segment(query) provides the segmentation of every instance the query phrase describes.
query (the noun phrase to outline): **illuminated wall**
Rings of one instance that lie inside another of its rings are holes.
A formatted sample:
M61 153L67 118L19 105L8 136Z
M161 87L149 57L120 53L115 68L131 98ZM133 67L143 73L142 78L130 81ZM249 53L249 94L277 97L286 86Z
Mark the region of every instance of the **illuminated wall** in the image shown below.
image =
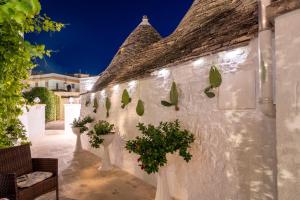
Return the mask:
M263 115L258 106L258 50L257 40L253 40L249 46L205 57L154 72L150 78L132 81L118 85L112 86L96 93L92 97L88 94L81 97L82 106L81 111L81 116L91 115L98 119L104 119L109 121L117 126L119 133L110 147L111 159L115 165L140 178L151 184L156 185L156 175L149 176L139 169L137 162L137 156L130 154L124 149L125 141L139 135L136 126L138 122L151 123L156 125L161 121L169 121L178 119L182 122L182 126L190 130L195 134L196 140L191 151L193 155L192 161L188 164L175 155L169 157L168 179L172 195L181 200L260 200L276 198L275 181L276 177L275 172L276 161L275 146L275 124L274 120ZM217 97L213 99L207 98L203 92L208 85L208 75L211 65L217 65L223 73L223 84L217 93ZM161 106L160 100L167 100L172 82L176 82L180 91L180 111L176 112L173 107L169 108ZM133 100L125 110L121 109L121 99L122 91L127 88ZM98 98L99 102L98 114L93 113L92 103L89 107L84 106L87 98ZM139 98L145 102L145 116L139 117L135 111L136 105ZM109 118L107 119L104 102L106 96L111 97L112 107ZM84 136L84 147L101 156L103 150L95 151L89 147L86 136Z

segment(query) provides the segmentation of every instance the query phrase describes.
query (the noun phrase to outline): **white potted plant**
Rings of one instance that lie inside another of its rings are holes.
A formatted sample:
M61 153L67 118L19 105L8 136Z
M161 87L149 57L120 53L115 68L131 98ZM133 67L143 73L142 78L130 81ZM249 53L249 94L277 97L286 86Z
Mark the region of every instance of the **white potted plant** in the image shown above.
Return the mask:
M92 130L88 132L88 135L90 139L89 141L92 147L95 148L99 148L102 143L104 148L104 153L102 161L102 164L99 169L101 171L107 171L112 169L112 166L110 158L109 151L108 147L112 142L116 133L112 130L114 129L114 125L106 121L100 120L94 125Z
M149 174L158 173L157 180L157 188L155 200L171 200L171 196L169 192L169 189L167 177L167 154L173 154L178 152L181 157L187 162L191 161L192 156L189 151L191 145L195 140L193 134L186 130L181 130L178 119L174 122L162 122L156 127L153 125L144 126L146 125L139 123L137 127L138 127L142 134L142 136L137 137L133 140L127 141L126 148L130 153L134 153L139 155L138 162L142 170Z
M82 152L83 149L82 148L81 136L84 132L88 131L89 127L88 129L87 124L89 124L93 122L95 120L89 116L88 116L83 119L81 121L79 117L79 119L74 119L73 123L70 125L72 125L72 129L73 133L77 136L76 141L75 149L74 153L77 153Z

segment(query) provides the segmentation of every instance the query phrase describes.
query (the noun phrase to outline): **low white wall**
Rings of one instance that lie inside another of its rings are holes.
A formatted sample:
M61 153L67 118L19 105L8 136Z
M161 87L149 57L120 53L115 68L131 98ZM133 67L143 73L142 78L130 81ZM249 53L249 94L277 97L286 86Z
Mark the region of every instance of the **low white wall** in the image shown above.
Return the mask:
M81 111L81 116L92 115L98 120L103 119L115 124L119 128L120 132L110 147L111 159L115 165L155 186L156 184L156 175L148 175L138 168L137 156L128 153L124 148L125 142L139 135L136 126L138 122L151 123L156 125L161 121L170 121L178 119L182 122L182 126L195 134L196 140L191 150L193 157L191 162L187 164L180 157L174 156L169 157L168 179L172 195L181 200L263 200L276 199L275 171L276 165L274 120L263 115L258 106L258 65L257 40L253 40L250 46L228 52L224 52L166 69L159 70L149 78L113 86L98 92L94 95L99 101L98 113L94 115L92 105L85 107L85 100L90 97L86 95L81 97L82 106ZM216 64L222 71L224 82L215 99L208 99L203 92L208 85L208 74L212 64ZM168 99L170 89L173 79L177 83L180 93L179 111L177 112L172 108L163 107L159 101ZM125 110L121 109L121 96L124 88L127 88L133 100ZM137 116L135 109L139 97L145 102L145 115L141 117ZM105 102L106 95L111 98L112 106L110 117L106 119ZM102 150L90 150L101 156ZM87 139L85 135L85 145L87 145Z
M23 108L23 115L19 118L25 127L27 134L27 135L31 141L35 140L44 135L45 133L45 105L37 104L39 105L36 105L28 107L28 111L26 108Z
M71 124L73 123L74 119L78 119L80 116L80 114L81 104L66 104L64 105L64 109L65 115L64 113L65 129L65 134L71 135L73 134L72 130L72 126Z
M277 71L276 75L277 83L276 87L277 113L277 143L278 165L278 200L295 200L300 198L300 9L281 16L276 19L275 29L276 39L276 57Z

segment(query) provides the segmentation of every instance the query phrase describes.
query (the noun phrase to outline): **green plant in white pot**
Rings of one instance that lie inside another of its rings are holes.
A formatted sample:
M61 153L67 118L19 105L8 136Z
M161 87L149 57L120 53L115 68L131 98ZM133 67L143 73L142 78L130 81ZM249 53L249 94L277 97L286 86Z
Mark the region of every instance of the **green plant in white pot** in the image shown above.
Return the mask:
M170 197L166 172L168 163L167 156L169 154L173 154L177 153L187 162L191 161L192 156L189 150L191 146L195 139L193 134L187 130L181 128L178 120L172 122L161 122L157 127L150 124L147 126L143 124L139 123L137 127L138 127L142 134L143 135L137 137L133 140L128 141L126 145L126 149L131 153L133 152L139 156L138 161L139 165L146 173L150 174L154 173L158 173L157 186L156 196L155 200L171 200L171 195Z
M104 148L104 153L102 161L102 164L99 169L101 171L107 171L112 169L112 166L109 154L108 146L112 143L115 135L114 129L114 125L106 121L100 120L93 127L93 129L88 132L89 140L90 143L93 148L100 148L101 143L102 144Z
M82 148L81 135L85 132L89 130L89 127L88 129L87 125L92 123L95 120L89 116L87 116L81 120L80 118L78 119L74 119L73 123L70 125L72 125L72 129L73 133L77 136L75 148L75 153L81 152L83 150Z

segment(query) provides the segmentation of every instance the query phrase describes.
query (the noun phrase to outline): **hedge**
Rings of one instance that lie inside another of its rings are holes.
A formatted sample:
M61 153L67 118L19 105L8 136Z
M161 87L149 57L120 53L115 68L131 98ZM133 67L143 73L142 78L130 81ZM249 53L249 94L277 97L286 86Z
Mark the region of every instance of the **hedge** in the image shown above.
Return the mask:
M33 102L34 98L39 97L39 99L42 101L39 103L43 104L46 104L46 109L45 114L46 120L47 122L56 120L56 98L54 92L51 91L46 88L40 87L35 87L37 88L33 88L31 91L27 92L24 93L24 97L30 102Z
M57 95L55 95L55 100L56 114L56 120L61 120L60 111L60 109L61 97Z

